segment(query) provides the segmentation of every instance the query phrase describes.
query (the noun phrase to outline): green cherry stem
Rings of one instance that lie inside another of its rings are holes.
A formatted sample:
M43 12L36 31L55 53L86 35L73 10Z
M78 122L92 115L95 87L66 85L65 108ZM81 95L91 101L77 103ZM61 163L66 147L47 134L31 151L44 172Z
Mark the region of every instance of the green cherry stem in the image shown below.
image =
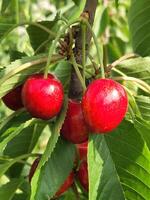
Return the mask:
M85 70L86 56L86 25L85 24L81 22L82 37L82 59L83 73L83 80L85 83Z
M88 52L88 58L90 59L91 63L93 66L95 72L95 76L99 70L96 63L95 63L93 58Z
M92 29L91 25L90 24L86 19L82 19L85 24L86 24L92 35L95 45L97 50L98 60L101 67L101 74L102 78L105 78L105 73L103 63L103 59L102 61L100 51L98 45L98 41L95 34Z
M77 65L73 52L71 52L71 61L72 63L78 78L81 84L84 91L86 90L86 86L82 76L78 67L78 63Z
M150 94L150 86L145 82L140 79L133 77L123 76L119 76L121 77L115 77L112 79L119 81L119 80L124 81L128 81L135 82L138 87L141 88L141 89L149 94Z

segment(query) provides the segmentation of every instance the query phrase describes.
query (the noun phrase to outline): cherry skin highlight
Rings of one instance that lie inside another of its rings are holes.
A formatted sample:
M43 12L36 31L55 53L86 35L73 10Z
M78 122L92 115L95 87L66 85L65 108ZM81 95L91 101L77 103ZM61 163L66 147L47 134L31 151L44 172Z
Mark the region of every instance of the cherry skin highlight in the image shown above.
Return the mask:
M3 101L6 106L12 110L16 111L17 110L23 107L23 105L21 97L22 85L19 86L12 90L2 98Z
M86 124L83 116L81 102L77 102L79 101L69 99L68 108L65 120L61 130L61 135L66 139L71 142L76 144L81 143L87 141L88 137L88 128Z
M74 181L74 172L71 172L65 181L61 186L60 189L56 192L55 197L57 197L61 196L64 192L68 190L69 186L70 188ZM35 172L37 167L40 160L40 157L39 157L37 158L36 158L31 167L29 174L29 181L30 183Z
M36 74L31 76L26 80L26 81L23 87L22 92L22 97L23 103L28 112L34 117L44 119L42 120L47 120L55 116L60 112L63 102L63 98L64 96L63 91L63 87L61 83L54 75L48 74L48 77L45 79L42 74Z
M85 143L78 144L76 145L79 156L79 159L82 160L87 160L87 154L88 142L83 142Z
M121 122L123 119L127 111L128 102L127 95L124 89L120 84L113 80L109 79L98 79L94 81L88 86L88 87L83 97L82 102L82 106L85 119L90 128L92 132L99 133L101 134L109 132L116 128Z
M87 192L89 187L88 184L89 186L88 174L88 170L87 161L83 161L80 165L78 172L77 171L77 176L83 188L84 188Z

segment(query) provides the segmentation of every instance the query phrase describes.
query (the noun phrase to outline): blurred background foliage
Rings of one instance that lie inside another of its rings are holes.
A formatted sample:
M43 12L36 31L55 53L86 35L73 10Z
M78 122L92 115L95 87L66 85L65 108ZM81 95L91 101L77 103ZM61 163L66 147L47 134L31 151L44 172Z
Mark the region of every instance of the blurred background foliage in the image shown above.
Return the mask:
M26 30L26 26L20 26L11 32L3 40L2 35L7 32L9 26L20 23L21 24L23 23L52 20L55 18L57 12L61 12L64 16L70 20L76 19L80 14L84 6L85 1L79 1L81 5L76 6L72 0L60 0L62 1L54 0L21 0L19 1L11 0L0 1L0 2L1 7L0 26L0 39L2 39L0 46L0 66L6 65L11 61L16 59L20 57L20 52L26 55L30 56L34 54L34 52L30 44L29 37ZM113 0L99 0L99 4L97 8L94 26L94 31L98 37L100 43L104 45L104 51L106 55L106 62L110 63L120 57L127 52L131 52L131 45L130 41L127 17L130 4L130 0L121 0L117 3ZM94 44L92 49L90 48L94 55L96 53L94 50Z

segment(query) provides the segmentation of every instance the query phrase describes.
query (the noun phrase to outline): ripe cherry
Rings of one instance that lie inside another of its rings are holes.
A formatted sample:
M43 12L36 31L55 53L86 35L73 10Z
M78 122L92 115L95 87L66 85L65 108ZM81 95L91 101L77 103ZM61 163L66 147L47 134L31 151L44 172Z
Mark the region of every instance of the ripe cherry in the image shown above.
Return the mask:
M11 109L15 111L23 107L23 105L21 97L22 85L19 86L12 90L2 98L3 101L6 106Z
M83 116L81 102L75 100L71 100L71 98L69 101L67 113L64 123L62 127L61 132L62 136L69 141L76 144L84 142L88 139L88 128L86 124Z
M68 177L60 188L56 193L55 196L57 197L61 196L64 192L68 190L69 187L73 184L74 180L74 174L75 173L71 172Z
M88 191L89 185L88 174L88 170L87 161L82 161L79 168L78 173L77 171L77 176L81 184L86 191Z
M69 187L73 184L74 180L74 172L71 172L65 181L57 192L56 191L55 197L59 197L60 196L66 191L67 191ZM29 182L31 182L31 180L34 174L40 160L40 157L36 158L31 167L29 174Z
M75 145L77 146L77 150L79 155L79 159L82 160L87 160L87 154L88 142L85 142L83 143Z
M43 78L43 74L35 74L28 78L25 83L22 90L22 97L23 103L28 112L34 117L39 118L46 120L47 120L57 115L60 111L62 106L64 93L63 95L63 87L60 81L54 76L50 74L49 73L47 78Z
M85 119L87 123L90 127L93 132L98 133L106 133L111 131L118 126L123 119L125 115L127 110L128 102L127 95L124 89L120 84L113 80L109 79L98 79L94 81L88 86L88 87L83 97L82 102L82 106Z

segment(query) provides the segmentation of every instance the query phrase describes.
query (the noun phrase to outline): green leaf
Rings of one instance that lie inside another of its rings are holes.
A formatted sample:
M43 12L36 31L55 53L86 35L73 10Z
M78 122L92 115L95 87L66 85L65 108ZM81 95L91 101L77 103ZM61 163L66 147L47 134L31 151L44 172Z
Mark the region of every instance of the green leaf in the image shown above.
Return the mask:
M73 1L78 7L80 4L80 0L73 0Z
M108 199L112 200L139 199L150 200L150 178L149 180L150 172L150 152L145 141L143 139L132 123L127 121L125 121L120 124L120 126L111 133L104 135L93 135L90 141L89 158L89 168L90 176L89 174L90 182L90 194L94 198L91 200L98 199L102 200ZM93 175L95 171L99 171L98 177ZM98 189L96 192L98 181L95 179L99 179L99 185ZM96 189L94 189L94 185L96 182ZM97 159L95 161L92 155ZM100 169L94 169L98 167ZM96 164L99 163L99 165Z
M42 156L38 166L36 172L35 172L31 182L31 187L32 191L30 200L34 200L35 195L37 191L37 185L40 173L40 170L42 166L46 163L51 156L52 152L53 152L57 142L60 135L60 130L64 121L67 109L67 105L68 103L67 98L65 98L64 105L61 111L54 124L52 125L51 130L51 135L48 142L47 146L43 155Z
M16 191L23 182L25 180L22 178L18 179L13 179L9 182L4 185L3 184L0 188L0 199L5 200L11 200L15 194Z
M78 0L74 0L76 1L76 3L73 7L72 5L71 8L66 12L64 12L65 17L70 21L70 22L75 20L79 18L81 14L82 13L85 6L86 0L81 0L83 1Z
M131 35L133 48L135 52L142 56L145 56L150 55L150 20L149 22L150 16L150 5L149 7L150 2L149 0L145 0L139 1L140 0L135 0L134 2L133 0L129 11L129 24Z
M46 61L47 63L47 58L46 54L42 54L40 55L29 57L25 57L21 59L17 60L9 65L0 70L0 98L2 97L9 91L16 86L21 84L28 76L34 73L40 72L43 71ZM62 56L57 55L53 55L51 61L52 63L62 59Z
M14 164L19 161L23 159L25 159L29 157L31 155L29 154L25 154L23 155L22 155L18 157L16 157L12 159L8 159L4 160L4 157L1 158L0 156L0 177Z
M42 70L44 68L46 60L47 60L46 55L39 55L37 56L27 57L17 60L9 65L3 68L0 72L0 98L3 96L14 87L20 84L30 75L36 72L38 72Z
M70 84L71 71L72 67L71 64L66 61L61 61L63 62L59 62L56 67L54 71L53 72L62 83L64 88L64 90L68 90L69 82Z
M118 65L118 69L124 73L128 76L138 78L148 83L149 85L150 83L150 57L146 57L142 58L143 57L137 57L139 58L134 58L126 60L122 62Z
M16 128L21 124L26 122L26 121L31 119L31 115L25 111L21 109L22 110L19 110L15 112L14 112L10 115L6 117L1 120L0 121L0 135L2 135L8 128L12 127L16 127Z
M20 134L15 137L9 142L7 144L4 150L3 154L12 158L14 157L21 156L21 155L31 153L35 146L46 124L34 123L36 124L31 124L31 127L30 125L21 131ZM11 177L15 178L19 176L22 171L24 164L20 163L17 163L11 167L7 173L8 176Z
M104 32L105 31L107 26L109 25L109 20L108 9L109 8L105 7L102 13L100 22L99 31L99 36L101 36Z
M148 122L140 118L136 118L134 124L134 125L138 132L139 132L146 142L149 149L150 151L150 122Z
M0 152L2 152L6 146L9 141L10 141L19 134L20 134L23 129L25 126L25 124L21 124L18 128L11 128L7 129L7 130L4 134L4 136L0 137Z
M112 38L111 36L110 41L106 47L108 51L108 55L109 61L110 63L114 61L120 57L125 53L125 45L123 41L119 38L115 36L113 37Z
M126 121L121 124L113 133L106 136L106 141L108 146L119 177L126 198L129 199L143 199L148 200L150 197L150 181L149 177L150 173L150 153L148 148L145 142L137 131L134 127L134 125L129 122Z
M108 147L104 136L100 135L96 135L92 134L91 136L90 134L90 141L88 149L88 161L89 181L89 199L96 200L104 200L108 199L113 200L121 200L125 199L120 181L114 164Z
M19 193L21 194L15 194L13 198L13 200L25 200L25 194L23 193Z
M0 163L0 178L9 168L10 167L16 162L13 160L11 161L7 161L3 163Z
M10 4L11 0L2 0L1 11L1 13L4 13L9 4Z
M4 155L6 155L10 157L15 157L19 156L23 154L31 153L33 149L36 144L39 137L40 137L41 133L45 126L45 124L35 123L36 124L31 124L31 127L30 125L22 130L21 133L14 138L8 143L4 151Z
M150 121L150 97L139 95L141 96L136 96L135 99L137 103L139 109L143 118L144 119Z
M15 50L11 50L10 55L10 59L12 63L14 61L20 59L24 57L28 57L27 56L24 52L17 51Z
M0 23L0 43L2 39L6 36L7 36L8 32L13 29L14 26L15 28L15 24L10 24ZM4 2L6 0L2 1Z
M39 52L44 52L45 48L45 46L50 44L50 40L51 42L54 38L55 37L51 35L47 32L39 27L38 27L34 25L29 25L27 29L28 34L30 39L31 46L32 46L34 50L38 50L36 49L42 44L44 43L42 42L46 42L44 46L43 45L43 49L42 47ZM38 22L37 24L41 25L45 27L51 31L56 31L56 28L57 24L55 20L53 21L46 21Z
M64 182L72 170L74 162L75 156L75 146L72 144L64 140L60 139L59 140L53 153L52 154L52 155L42 168L41 171L38 184L37 192L35 198L35 200L39 200L44 199L42 200L47 200L47 197L52 198Z

